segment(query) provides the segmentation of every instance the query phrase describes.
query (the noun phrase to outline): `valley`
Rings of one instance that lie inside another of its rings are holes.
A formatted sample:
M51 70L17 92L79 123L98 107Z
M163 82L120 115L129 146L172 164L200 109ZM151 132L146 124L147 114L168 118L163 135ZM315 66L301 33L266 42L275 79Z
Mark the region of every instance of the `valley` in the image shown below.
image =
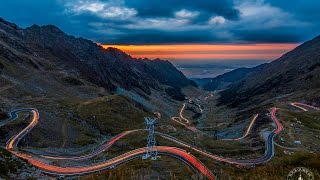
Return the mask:
M142 148L134 149L130 151L123 150L125 153L93 165L87 166L88 165L80 166L72 167L69 161L76 161L76 162L89 160L108 152L117 141L121 141L126 136L131 136L136 133L146 131L141 129L126 131L108 140L95 150L88 152L89 154L69 156L59 155L47 155L22 152L17 151L17 147L20 140L30 132L37 124L40 117L37 109L22 109L13 111L9 115L9 122L15 120L20 116L16 115L21 112L32 112L32 119L29 125L16 135L11 138L6 144L6 149L21 158L26 160L46 174L53 175L65 176L86 174L111 168L112 169L121 164L141 156L145 153L146 149ZM217 148L206 145L203 149L195 145L191 145L165 133L156 132L158 138L160 137L178 146L157 146L157 151L161 157L167 155L185 159L187 164L197 169L205 176L210 179L214 179L215 177L209 169L193 156L187 153L183 149L187 148L189 151L193 151L205 157L216 161L233 165L246 166L252 167L260 164L264 164L273 158L275 153L274 140L274 136L280 133L283 129L282 125L276 115L277 108L273 108L270 111L270 116L277 128L271 132L267 136L263 137L266 145L264 155L252 159L252 155L246 155L232 154L237 159L223 158L233 153L229 151L227 155L226 153L224 156L212 154L211 151ZM187 129L181 129L181 131L189 131L200 136L205 136L198 139L198 142L202 138L208 138L216 140L212 142L216 145L217 137L213 137L198 129L203 129L203 127L192 126L192 121L185 117L186 106L192 106L196 107L201 115L202 117L206 108L190 99L187 102L182 104L178 117L172 117L172 120ZM250 121L246 130L240 130L243 132L243 136L235 138L218 139L224 148L224 151L227 151L225 141L239 141L246 138L250 134L252 137L252 126L255 126L255 122L258 117L258 113ZM304 112L313 111L318 111L320 108L302 103L290 103L289 106ZM208 101L215 96L211 94L203 98L203 102ZM48 160L55 162L54 165L47 164ZM277 145L279 147L286 149L292 149L295 147L289 148ZM251 157L251 159L246 160L244 157ZM235 151L239 152L241 145ZM300 147L302 150L308 147ZM200 101L198 96L195 100ZM238 147L233 144L232 147ZM66 164L61 167L58 166L64 164ZM211 127L205 129L213 129ZM142 141L144 137L140 137ZM212 141L210 140L202 140L205 141ZM303 140L304 144L307 141ZM315 148L318 146L314 144ZM252 148L250 145L248 149ZM225 128L219 128L220 130ZM244 148L242 151L246 151ZM163 141L162 139L159 143ZM214 127L218 128L219 126Z
M167 60L134 58L119 49L103 47L92 41L66 34L55 25L33 26L22 28L12 23L0 18L0 152L1 178L8 179L48 179L52 178L63 179L231 179L235 177L242 179L283 179L292 168L302 165L313 171L315 179L320 178L319 170L320 146L319 112L320 108L319 99L320 88L318 78L320 68L318 54L320 40L318 36L272 62L250 68L236 69L211 79L204 79L202 86L189 79ZM155 118L154 131L146 129L145 117ZM156 160L141 158L149 151L158 152ZM151 148L147 145L154 137L157 141Z

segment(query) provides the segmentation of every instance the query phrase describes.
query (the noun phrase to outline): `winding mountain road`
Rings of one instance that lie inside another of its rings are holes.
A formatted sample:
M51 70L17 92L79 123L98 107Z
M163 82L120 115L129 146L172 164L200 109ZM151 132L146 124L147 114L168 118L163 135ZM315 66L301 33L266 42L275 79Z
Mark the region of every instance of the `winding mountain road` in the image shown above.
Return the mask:
M190 125L190 120L189 120L183 116L183 112L185 108L186 104L187 103L183 103L183 105L180 110L179 113L179 117L172 117L171 119L176 122L184 126L188 129L194 132L201 132L203 131L199 131L196 127ZM243 139L248 136L254 124L254 123L259 115L260 114L256 114L252 119L247 129L242 137L234 138L230 138L220 139L223 140L239 140ZM202 106L200 104L196 104L195 102L195 104L199 109L202 114L203 111ZM190 103L192 103L192 100L190 99L187 101ZM208 97L210 97L209 95Z
M146 148L140 148L133 150L105 161L104 162L86 166L76 167L63 167L49 164L45 163L27 155L20 153L13 153L18 156L29 161L33 165L37 167L43 171L49 174L60 175L79 175L84 174L91 173L114 167L115 166L126 162L143 156L146 152ZM210 170L201 163L197 158L183 150L179 148L173 147L161 146L157 146L158 154L169 156L173 157L182 161L189 165L198 170L210 179L215 179L214 175L212 174Z
M18 112L32 112L32 119L28 126L14 136L9 139L6 145L6 149L18 156L28 161L33 165L46 173L57 175L78 175L90 173L113 167L139 157L143 156L146 151L146 148L138 148L100 163L86 166L72 167L63 167L49 164L39 160L39 159L56 160L84 160L96 156L109 149L115 142L128 135L140 131L145 131L145 129L139 129L123 132L106 142L101 146L87 155L75 156L61 156L39 155L18 151L17 148L19 141L31 130L37 125L40 117L38 111L33 108L24 108L26 109L21 109L10 112L8 120L2 121L0 123L0 127L11 121L15 120L18 116ZM277 127L268 136L266 142L266 147L264 155L262 157L255 159L242 160L225 158L211 153L191 145L169 135L158 132L154 132L159 136L183 147L188 148L211 159L231 164L246 166L249 166L266 163L274 156L274 137L282 131L283 127L276 116L277 108L273 107L270 111L271 118ZM157 146L157 149L160 154L173 157L178 159L204 174L209 179L215 179L215 177L205 165L201 163L198 159L183 149L175 147L161 146ZM258 115L255 115L243 137L237 138L241 139L248 135ZM307 106L305 107L318 110L320 108L300 103L293 103L297 106Z
M190 125L190 121L187 118L183 117L183 112L185 108L186 104L187 103L183 103L183 105L180 110L179 115L179 117L172 117L171 119L176 122L182 125L186 128L194 132L198 132L198 129L195 127ZM189 101L190 103L190 100Z
M49 164L38 160L39 157L50 159L63 160L61 159L70 160L81 160L90 158L99 154L108 149L115 142L130 133L135 132L140 130L127 131L113 138L102 146L93 152L87 155L76 157L67 157L51 156L44 155L36 157L38 155L18 151L17 146L19 142L38 122L40 117L38 111L35 109L32 108L28 109L23 109L12 111L10 114L10 119L5 122L13 121L18 117L17 113L20 112L30 110L32 113L32 119L28 126L26 127L16 135L10 138L6 144L6 149L17 156L21 158L26 160L39 169L44 172L49 174L60 175L78 175L90 173L100 171L104 169L111 168L119 164L124 163L133 159L143 156L146 152L146 148L139 148L128 152L103 162L87 166L73 167L63 167ZM215 179L215 177L208 168L204 165L195 157L184 150L176 147L161 146L157 146L158 154L160 154L173 157L185 163L193 168L199 170L203 174L209 179Z
M308 111L309 110L305 108L309 108L315 110L320 111L320 108L318 107L317 107L310 105L302 103L296 102L291 103L289 104L300 109L304 111Z
M247 129L242 137L234 138L230 139L226 138L228 139L221 139L224 140L240 140L246 138L249 134L256 120L259 115L260 114L256 114L252 119Z

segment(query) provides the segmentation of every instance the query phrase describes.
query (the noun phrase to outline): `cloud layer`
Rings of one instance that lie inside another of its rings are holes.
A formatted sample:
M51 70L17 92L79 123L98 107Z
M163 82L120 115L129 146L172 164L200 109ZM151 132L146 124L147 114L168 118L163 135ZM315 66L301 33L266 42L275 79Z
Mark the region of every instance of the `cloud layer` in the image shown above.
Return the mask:
M303 1L299 0L292 1L288 0L207 0L195 1L173 0L48 0L44 1L40 0L27 1L17 0L5 0L1 2L0 11L0 16L24 26L28 26L34 23L41 24L55 24L68 33L88 38L100 43L115 44L163 44L186 43L268 43L279 42L283 43L300 42L304 41L318 35L316 30L320 28L320 13L318 13L318 7L320 7L320 1L316 0Z

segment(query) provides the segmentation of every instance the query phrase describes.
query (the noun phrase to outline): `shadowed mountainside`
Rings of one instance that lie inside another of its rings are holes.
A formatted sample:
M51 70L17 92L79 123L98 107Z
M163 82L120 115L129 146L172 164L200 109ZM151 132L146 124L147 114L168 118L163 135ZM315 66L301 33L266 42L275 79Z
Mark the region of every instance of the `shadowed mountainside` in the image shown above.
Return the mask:
M110 91L114 91L118 88L122 88L126 90L131 90L143 95L151 95L153 90L165 92L165 89L169 86L178 90L181 88L189 85L196 86L193 82L189 80L168 61L157 59L152 61L148 59L136 59L117 49L111 48L105 49L89 40L68 35L63 32L57 27L52 25L40 26L36 25L23 29L0 18L0 56L9 63L13 63L22 65L26 63L39 71L53 71L62 69L66 71L70 74L103 87ZM0 73L6 68L5 63L0 60Z
M218 76L214 78L209 78L201 79L205 82L202 86L203 89L206 90L210 91L226 89L227 88L233 83L238 81L246 76L251 73L252 69L253 68L238 68L236 69Z
M274 98L280 98L286 96L298 96L302 94L304 98L309 98L313 103L320 100L318 95L320 86L320 36L304 43L293 50L287 53L278 59L270 63L258 66L252 69L252 71L249 75L237 82L231 85L229 89L221 92L220 104L225 104L231 107L238 107L256 104Z
M194 82L189 80L168 61L161 60L137 59L117 49L111 48L105 49L89 40L74 37L66 34L54 25L39 26L35 25L24 29L0 18L0 119L6 119L8 112L15 109L32 107L38 109L42 120L26 139L30 146L41 148L51 147L62 148L83 148L100 140L105 136L113 135L135 127L144 128L144 117L153 116L153 112L161 112L163 120L177 112L176 108L178 103L176 100L185 100L181 88L191 88L196 86ZM2 137L0 143L5 143L11 128L25 123L29 119L21 115L18 120L0 129Z

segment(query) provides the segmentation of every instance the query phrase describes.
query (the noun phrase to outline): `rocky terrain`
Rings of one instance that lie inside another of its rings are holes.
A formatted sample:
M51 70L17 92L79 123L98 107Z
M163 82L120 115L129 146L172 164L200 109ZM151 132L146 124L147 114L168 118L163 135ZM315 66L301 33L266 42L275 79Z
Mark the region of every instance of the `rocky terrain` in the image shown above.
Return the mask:
M270 63L258 66L252 69L250 74L240 80L233 83L228 90L221 91L220 104L228 105L231 107L236 107L240 108L249 105L256 105L265 101L272 99L276 100L284 97L289 98L299 99L302 101L319 102L320 80L319 82L320 74L320 36L304 43L298 47L282 56L278 59Z
M213 79L205 86L207 90L223 90L219 94L200 90L193 81L189 80L168 61L161 60L137 59L117 49L111 48L105 49L91 41L67 35L54 25L39 26L35 25L24 29L0 18L0 120L8 118L7 112L15 109L32 107L39 111L40 118L37 124L19 143L19 150L33 153L69 156L85 154L99 147L101 143L125 131L145 128L144 117L153 117L157 114L162 116L156 125L157 131L169 134L196 147L223 157L251 159L262 156L264 152L265 144L259 133L262 128L274 129L270 124L269 109L272 105L258 106L264 103L279 103L274 105L284 110L279 114L288 128L292 119L297 116L301 122L310 124L318 114L311 113L302 116L297 112L292 113L292 107L287 107L287 101L277 102L282 98L291 98L298 101L319 102L320 36L306 43L273 62L250 69L238 69ZM258 179L271 176L284 177L290 169L301 163L301 159L308 159L302 164L313 169L319 168L318 161L310 161L319 157L316 153L309 156L297 154L288 158L282 152L277 150L275 160L266 166L262 165L256 168L240 168L200 156L200 160L218 174L220 168L220 177L231 178L230 176L246 178L253 174ZM158 161L143 161L139 158L132 162L99 172L99 176L117 179L125 177L147 177L167 179L189 178L198 179L188 166L183 166L169 158L160 157ZM145 146L147 134L141 131L118 141L107 151L88 161L48 160L48 164L56 164L61 166L76 165L86 165L115 157L130 150ZM0 148L1 178L18 179L37 178L39 172L22 160ZM21 131L30 122L31 112L20 112L18 118L0 127L0 146L4 146L9 138ZM260 114L249 135L242 141L223 141L224 137L236 138L241 135L251 121L252 115ZM161 145L178 146L160 138L156 141ZM307 129L303 132L310 136L318 132ZM186 121L173 121L179 113L181 120L183 115ZM313 148L318 146L308 141L307 145ZM90 174L83 179L92 179L94 175ZM185 149L198 156L197 152ZM285 171L277 171L286 166ZM190 99L184 101L187 95Z
M25 29L19 27L2 19L0 19L1 63L1 72L8 72L7 63L19 64L24 68L49 73L63 71L64 75L63 80L72 85L82 85L81 79L93 83L98 86L102 87L111 92L113 92L120 88L134 91L141 95L151 95L153 91L163 91L168 87L178 89L189 85L196 86L193 82L189 80L168 61L158 59L151 61L147 59L136 59L117 49L111 48L105 49L89 40L70 36L61 31L58 27L51 25L42 26L34 25Z
M39 178L40 176L40 171L26 162L27 161L22 160L16 156L8 152L7 150L0 148L0 179L22 179L35 178ZM42 173L42 178L46 178L45 177Z
M21 142L22 146L26 144L41 148L84 148L110 135L114 135L134 127L140 128L144 127L144 116L153 116L153 111L161 112L164 119L177 112L175 108L168 108L169 106L178 108L179 101L184 100L186 96L182 93L181 88L195 88L196 84L189 80L168 61L157 59L153 60L133 58L129 55L117 49L111 48L106 49L89 40L68 35L61 31L58 27L51 25L41 26L35 25L23 29L12 23L0 18L0 119L6 119L9 111L15 109L29 107L37 108L40 113L41 119L39 124L26 139L26 143ZM26 124L18 120L17 124L7 126L0 130L2 134L15 133L10 130L10 126L22 127ZM28 117L21 119L27 121ZM3 144L7 139L2 139Z
M88 151L107 139L127 130L145 128L144 117L148 116L153 117L153 112L160 112L164 121L179 109L179 102L185 99L182 89L195 88L196 84L189 80L168 61L157 59L153 60L133 58L129 55L117 49L111 48L105 49L101 46L89 40L68 35L61 31L58 27L51 25L41 26L35 25L23 29L12 23L0 18L0 120L8 119L8 112L15 109L32 107L38 109L40 114L40 119L37 125L19 144L19 149L30 149L57 154L77 154ZM25 179L29 177L37 177L36 170L5 150L0 150L1 178L16 179ZM3 147L8 139L24 128L30 120L30 113L19 113L19 118L5 125L0 128L0 143ZM177 107L168 109L169 106ZM143 145L145 140L143 136Z

